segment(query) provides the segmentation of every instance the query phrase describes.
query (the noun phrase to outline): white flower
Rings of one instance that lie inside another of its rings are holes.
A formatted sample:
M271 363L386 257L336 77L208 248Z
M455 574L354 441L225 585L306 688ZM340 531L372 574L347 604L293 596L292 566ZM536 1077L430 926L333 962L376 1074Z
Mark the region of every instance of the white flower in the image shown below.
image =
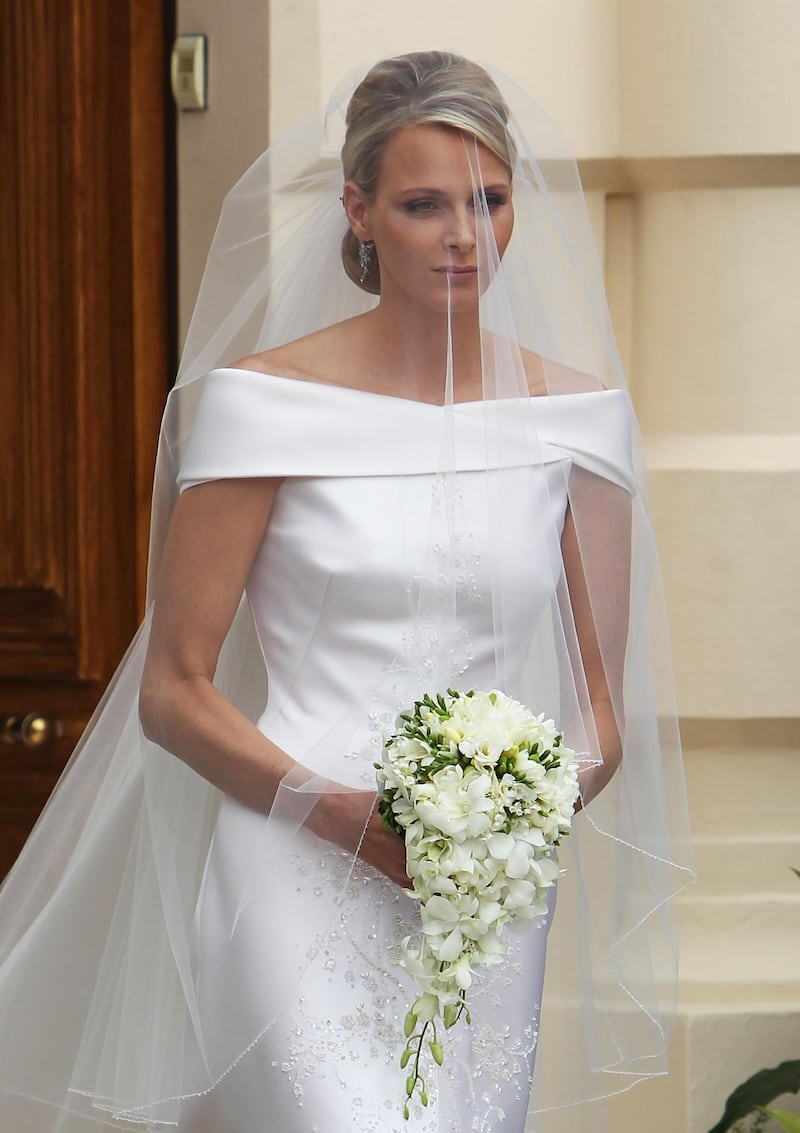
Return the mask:
M441 832L459 841L467 837L474 837L491 829L492 819L496 806L488 793L490 779L474 769L465 770L461 765L447 767L435 773L431 781L413 786L411 796L418 817L427 827Z
M476 967L499 964L508 951L504 928L520 931L548 910L547 892L559 877L553 847L569 829L577 791L576 757L563 743L553 721L536 715L500 691L426 696L398 720L398 732L388 740L378 775L383 819L405 838L411 895L419 902L421 937L417 945L405 939L400 962L422 992L406 1016L404 1067L413 1057L413 1074L405 1082L408 1098L418 1089L426 1099L417 1057L428 1028L433 1027L432 1054L440 1065L444 1053L436 1035L436 1019L451 1027L464 1011Z
M460 990L466 991L471 987L473 978L469 955L468 953L462 953L458 958L456 962L444 970L443 974L448 981L452 979Z
M409 947L409 937L404 942L404 951L399 964L409 973L423 991L431 991L436 985L439 973L439 966L434 956L430 954L423 954L420 950Z
M523 916L527 906L532 906L536 898L536 885L528 879L509 879L505 887L503 902L504 909L508 911L520 911Z
M488 926L494 925L497 921L503 917L505 902L503 904L491 897L485 895L479 900L478 917L481 924Z
M513 836L509 834L495 834L490 838L489 849L493 856L504 863L504 870L507 877L514 879L519 879L527 876L533 851L531 844L524 836Z
M489 964L498 963L507 952L507 945L500 939L496 930L490 929L481 939L478 943L478 948L482 954L483 963Z

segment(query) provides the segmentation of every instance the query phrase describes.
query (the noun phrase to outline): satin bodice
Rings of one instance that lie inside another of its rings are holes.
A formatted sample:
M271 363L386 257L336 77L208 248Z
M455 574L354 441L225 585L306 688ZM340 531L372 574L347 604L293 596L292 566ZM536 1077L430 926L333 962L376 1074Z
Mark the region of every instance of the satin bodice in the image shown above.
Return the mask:
M420 658L424 658L426 687L502 687L514 696L537 623L550 605L562 571L560 541L567 506L570 469L576 463L626 484L628 475L625 395L612 391L529 399L513 404L467 403L450 408L238 370L210 374L181 474L183 488L222 475L281 477L265 537L248 578L247 592L268 675L268 703L258 725L276 743L312 769L353 786L374 785L373 762L396 709L420 694ZM499 609L496 579L503 579Z

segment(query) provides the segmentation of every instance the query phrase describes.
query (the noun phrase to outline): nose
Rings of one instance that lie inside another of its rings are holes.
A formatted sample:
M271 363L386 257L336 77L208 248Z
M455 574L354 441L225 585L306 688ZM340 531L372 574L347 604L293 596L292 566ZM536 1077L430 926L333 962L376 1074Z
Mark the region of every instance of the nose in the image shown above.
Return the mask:
M462 253L471 251L474 247L476 242L474 213L466 207L452 210L451 221L446 237L447 248L452 251Z

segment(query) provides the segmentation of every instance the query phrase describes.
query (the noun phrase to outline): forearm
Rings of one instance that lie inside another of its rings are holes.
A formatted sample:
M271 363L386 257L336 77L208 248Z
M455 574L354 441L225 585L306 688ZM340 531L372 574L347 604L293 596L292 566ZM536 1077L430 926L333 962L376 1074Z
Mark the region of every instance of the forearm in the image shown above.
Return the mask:
M594 726L598 739L602 763L586 769L579 776L581 805L585 806L606 787L618 769L622 758L622 743L613 706L609 699L603 699L592 703L592 711Z
M148 681L143 684L140 700L140 716L146 736L181 759L225 793L261 813L269 813L282 778L298 765L291 757L261 733L204 676L188 677L171 686ZM405 869L405 848L402 840L384 826L375 808L377 792L352 790L337 785L328 791L321 782L304 824L319 837L359 856L403 887L409 884Z
M143 683L140 698L140 718L147 737L175 755L225 793L252 808L267 813L270 809L281 780L295 765L291 757L261 733L205 676L195 675L169 681L151 681Z

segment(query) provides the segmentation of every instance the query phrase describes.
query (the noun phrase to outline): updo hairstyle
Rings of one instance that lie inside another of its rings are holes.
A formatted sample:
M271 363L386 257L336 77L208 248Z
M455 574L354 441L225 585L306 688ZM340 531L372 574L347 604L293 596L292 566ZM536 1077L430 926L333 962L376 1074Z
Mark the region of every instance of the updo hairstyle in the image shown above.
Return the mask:
M373 67L354 91L347 108L345 140L341 152L344 180L356 182L368 199L375 195L384 149L395 132L411 125L434 125L454 128L473 136L512 170L516 150L507 128L508 108L497 86L482 67L461 56L447 52L429 51L407 54L382 61ZM342 242L341 253L345 272L356 285L371 294L380 294L380 272L376 255L371 256L368 270L363 281L359 254L360 242L349 228Z

